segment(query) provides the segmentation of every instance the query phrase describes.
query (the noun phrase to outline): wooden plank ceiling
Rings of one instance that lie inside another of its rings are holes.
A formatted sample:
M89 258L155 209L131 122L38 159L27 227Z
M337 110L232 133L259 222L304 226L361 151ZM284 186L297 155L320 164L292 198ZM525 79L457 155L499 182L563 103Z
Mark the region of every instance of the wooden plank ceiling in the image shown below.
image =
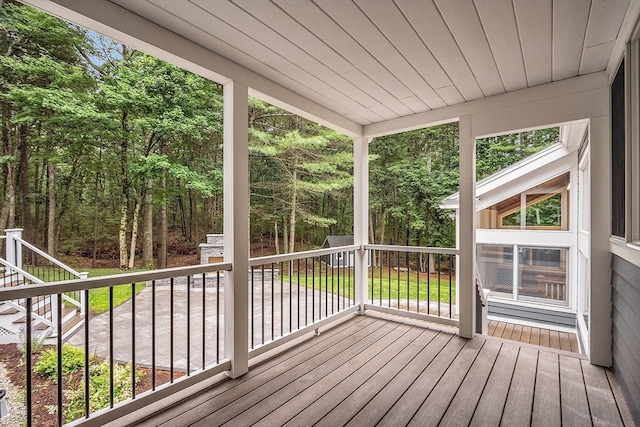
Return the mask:
M631 0L285 0L110 0L115 3L273 81L282 85L360 124L369 124L537 85L605 70L626 12Z

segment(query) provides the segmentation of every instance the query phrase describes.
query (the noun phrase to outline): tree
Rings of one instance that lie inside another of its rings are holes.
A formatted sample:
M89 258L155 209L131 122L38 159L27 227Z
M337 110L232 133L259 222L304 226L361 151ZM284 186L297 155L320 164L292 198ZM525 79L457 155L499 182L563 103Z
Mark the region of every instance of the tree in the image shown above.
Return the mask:
M55 181L55 164L69 147L84 137L86 130L78 127L78 119L93 120L99 117L91 101L90 94L93 84L87 73L79 52L88 48L84 31L36 10L7 1L0 13L2 20L0 44L0 109L2 116L2 156L4 185L3 204L0 222L4 227L13 227L17 218L25 229L24 236L28 239L38 239L37 226L34 222L32 208L34 204L33 185L30 179L31 165L36 154L40 171L46 171L46 181ZM49 182L45 191L49 194L47 221L51 222L55 215L56 204L54 183ZM49 225L47 234L48 246L52 252L55 247L54 227ZM16 195L20 196L22 202L21 211L15 206ZM41 191L35 188L36 194Z
M278 229L277 223L282 223L281 228L285 234L284 251L291 252L295 250L297 231L301 224L318 229L326 229L338 222L338 218L325 210L319 209L326 197L336 196L353 186L352 172L353 158L349 139L330 130L269 106L261 106L254 100L250 121L252 125L250 145L252 180L252 212L260 214L262 227L269 230L265 218ZM258 107L263 107L260 115Z

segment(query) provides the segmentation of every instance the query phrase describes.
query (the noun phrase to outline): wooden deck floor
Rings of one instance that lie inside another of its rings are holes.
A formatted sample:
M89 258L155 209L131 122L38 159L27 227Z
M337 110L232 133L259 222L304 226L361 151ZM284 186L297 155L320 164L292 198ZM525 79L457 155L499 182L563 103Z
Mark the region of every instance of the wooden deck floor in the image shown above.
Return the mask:
M490 320L488 326L488 334L491 336L524 343L538 345L544 347L578 353L580 352L577 337L575 333L562 332L548 329L519 325L502 321Z
M249 426L309 425L332 426L475 425L479 426L506 425L584 426L591 425L623 425L626 414L615 379L609 371L590 365L584 357L571 353L482 336L467 340L445 330L440 331L370 316L357 316L275 357L255 366L242 378L225 380L182 401L157 402L158 412L138 424L145 426Z

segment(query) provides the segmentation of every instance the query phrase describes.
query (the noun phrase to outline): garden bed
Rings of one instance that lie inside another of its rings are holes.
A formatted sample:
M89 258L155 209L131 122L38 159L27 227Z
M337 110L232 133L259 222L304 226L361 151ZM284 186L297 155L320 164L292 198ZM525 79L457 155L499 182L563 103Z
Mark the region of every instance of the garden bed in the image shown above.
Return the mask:
M56 407L58 398L57 385L50 379L33 372L32 377L32 424L38 426L57 426L57 415L49 410ZM23 353L16 344L5 344L0 346L0 363L4 366L8 379L12 385L13 393L21 393L23 397L26 389L26 377L25 362L23 358ZM152 389L152 377L150 368L136 367L141 376L136 387L136 395ZM83 370L67 375L63 378L63 386L64 390L84 388ZM156 370L156 387L170 381L170 372L165 370ZM14 396L7 395L11 411L11 401L16 400ZM34 354L32 359L34 365L40 356L39 354ZM174 372L174 379L183 376L182 372ZM64 399L63 404L66 408L70 403L69 399ZM19 426L23 425L24 419L14 425ZM1 423L2 426L9 426L14 424ZM92 363L100 362L94 359ZM45 346L43 350L47 348L52 346Z

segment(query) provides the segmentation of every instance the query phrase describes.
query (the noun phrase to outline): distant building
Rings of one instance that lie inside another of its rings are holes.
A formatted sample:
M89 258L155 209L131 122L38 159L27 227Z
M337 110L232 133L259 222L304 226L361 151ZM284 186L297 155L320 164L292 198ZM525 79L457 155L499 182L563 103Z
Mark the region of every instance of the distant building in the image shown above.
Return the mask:
M323 261L331 267L353 267L355 264L355 254L352 252L339 252L333 254L327 255L323 257ZM344 246L349 246L354 244L354 235L338 235L334 236L327 236L321 248L334 248Z

